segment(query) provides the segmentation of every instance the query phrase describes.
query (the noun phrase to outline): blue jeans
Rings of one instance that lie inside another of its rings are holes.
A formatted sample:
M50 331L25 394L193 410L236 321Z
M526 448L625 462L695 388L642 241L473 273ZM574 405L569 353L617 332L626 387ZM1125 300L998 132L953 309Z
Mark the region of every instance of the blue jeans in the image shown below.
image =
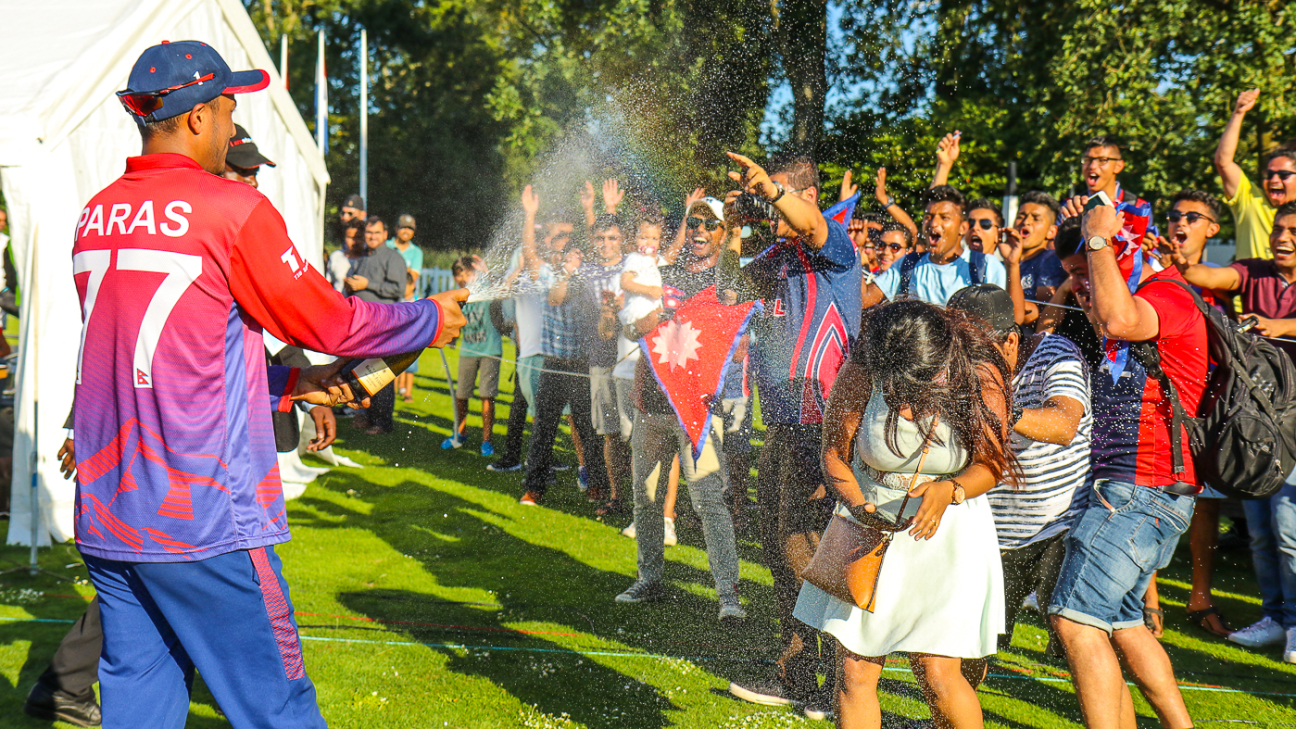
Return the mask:
M1048 613L1108 632L1143 625L1143 596L1153 573L1167 561L1190 522L1195 502L1194 497L1178 496L1128 482L1101 479L1092 483L1087 508L1067 535L1065 557Z
M1253 561L1262 599L1263 614L1286 628L1296 627L1296 485L1290 483L1269 499L1247 500L1242 502L1250 536Z

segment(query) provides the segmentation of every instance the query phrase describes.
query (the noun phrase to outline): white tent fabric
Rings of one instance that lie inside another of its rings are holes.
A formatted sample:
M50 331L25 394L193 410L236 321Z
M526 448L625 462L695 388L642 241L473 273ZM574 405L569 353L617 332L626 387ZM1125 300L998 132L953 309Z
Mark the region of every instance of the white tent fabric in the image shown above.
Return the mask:
M15 426L12 511L8 543L29 545L33 444L40 503L37 543L71 539L74 487L59 476L55 454L64 437L62 425L71 405L81 316L71 270L73 231L84 203L123 172L126 157L140 153L139 133L113 93L125 87L132 63L144 49L163 40L202 40L218 50L233 69L262 68L272 75L269 90L240 97L234 119L249 130L262 152L279 165L259 176L260 188L284 215L289 233L303 257L322 270L323 202L328 179L324 161L240 0L51 0L8 7L0 62L0 177L9 215L12 250L22 298Z

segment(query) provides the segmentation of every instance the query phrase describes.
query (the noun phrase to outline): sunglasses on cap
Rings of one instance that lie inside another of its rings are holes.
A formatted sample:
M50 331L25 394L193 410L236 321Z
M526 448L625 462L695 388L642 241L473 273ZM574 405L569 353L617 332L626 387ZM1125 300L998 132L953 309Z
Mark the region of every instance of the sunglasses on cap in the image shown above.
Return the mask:
M1267 170L1264 176L1266 180L1276 176L1282 181L1284 182L1296 174L1296 171L1286 170Z
M704 219L691 216L686 219L686 228L692 229L705 227L706 231L713 231L718 229L723 226L723 221L714 219Z
M1186 218L1189 224L1195 224L1200 220L1206 220L1212 222L1217 222L1208 216L1197 212L1181 212L1177 210L1172 210L1167 215L1168 222L1176 223Z
M123 105L129 112L139 117L146 118L162 108L164 104L164 97L178 90L209 81L214 78L215 73L210 73L201 77L185 83L154 91L142 92L133 92L129 90L116 92L116 94Z
M970 222L978 226L984 230L989 230L996 226L996 224L994 220L990 218L984 218L980 219L972 219Z

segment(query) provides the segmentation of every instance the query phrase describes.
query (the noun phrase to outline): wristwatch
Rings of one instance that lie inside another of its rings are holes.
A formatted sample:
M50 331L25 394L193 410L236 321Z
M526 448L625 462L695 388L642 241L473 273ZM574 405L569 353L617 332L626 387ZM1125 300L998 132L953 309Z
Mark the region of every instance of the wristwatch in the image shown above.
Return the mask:
M888 195L886 203L883 208L886 209L897 204L894 198Z
M1101 236L1092 236L1087 241L1087 246L1090 251L1097 251L1107 247L1110 245L1110 241L1106 238Z
M960 483L955 480L951 480L954 485L951 504L958 505L964 503L966 496L965 489Z
M778 194L773 198L766 201L771 205L777 202L783 197L785 193L785 189L779 182L771 182L778 191Z

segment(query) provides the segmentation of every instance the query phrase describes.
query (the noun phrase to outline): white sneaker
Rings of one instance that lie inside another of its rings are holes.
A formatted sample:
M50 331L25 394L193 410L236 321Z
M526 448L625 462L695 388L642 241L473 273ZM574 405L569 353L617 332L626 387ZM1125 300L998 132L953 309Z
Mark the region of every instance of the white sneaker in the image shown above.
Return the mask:
M1286 644L1283 657L1283 660L1288 663L1296 663L1296 627L1286 629Z
M667 546L675 546L677 543L677 538L674 519L669 517L664 517L665 526L664 531L664 538L663 543Z
M1268 616L1243 629L1230 634L1227 639L1243 646L1253 648L1282 644L1286 636L1282 627Z
M632 539L636 538L637 534L636 527L633 521L629 526L622 530L621 533L624 536Z

